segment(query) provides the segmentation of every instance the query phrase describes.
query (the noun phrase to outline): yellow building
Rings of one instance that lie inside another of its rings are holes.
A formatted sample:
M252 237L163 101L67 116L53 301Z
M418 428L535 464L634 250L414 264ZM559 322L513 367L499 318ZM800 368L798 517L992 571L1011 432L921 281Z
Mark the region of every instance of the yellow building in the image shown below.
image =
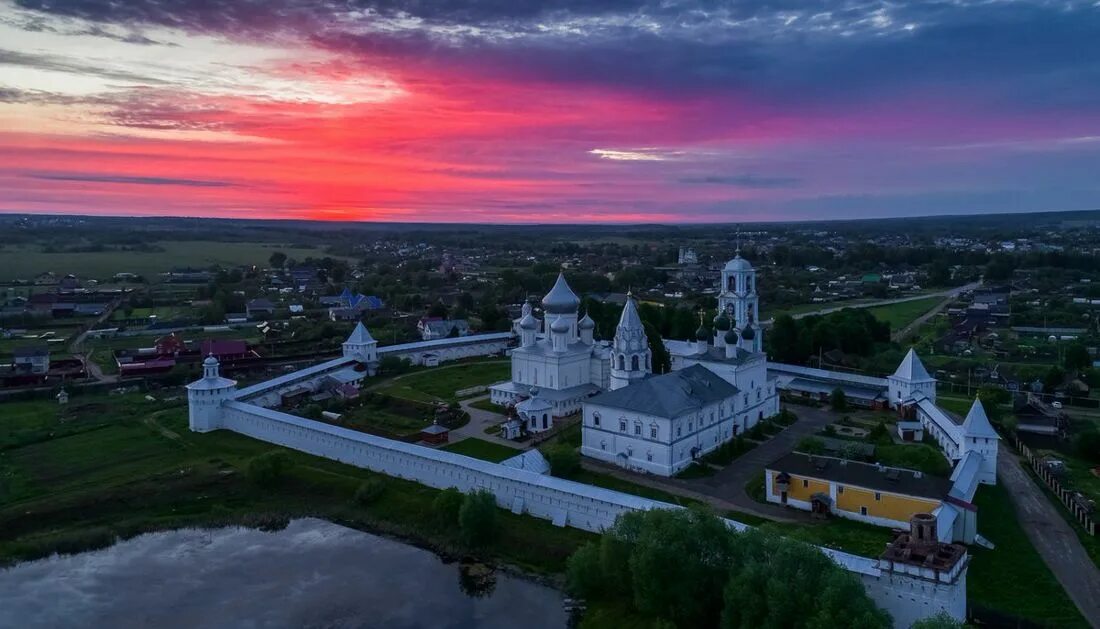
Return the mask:
M778 459L766 467L765 488L768 501L822 514L828 514L887 527L905 528L916 513L933 513L941 506L953 487L950 480L911 470L792 452Z

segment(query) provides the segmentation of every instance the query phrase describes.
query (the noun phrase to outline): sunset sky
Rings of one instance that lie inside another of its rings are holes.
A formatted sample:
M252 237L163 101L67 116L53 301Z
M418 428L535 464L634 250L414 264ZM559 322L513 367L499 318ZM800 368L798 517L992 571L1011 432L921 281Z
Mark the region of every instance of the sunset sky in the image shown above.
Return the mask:
M36 0L0 0L0 212L447 222L731 222L1100 208L1100 2L1021 0L708 2L701 0Z

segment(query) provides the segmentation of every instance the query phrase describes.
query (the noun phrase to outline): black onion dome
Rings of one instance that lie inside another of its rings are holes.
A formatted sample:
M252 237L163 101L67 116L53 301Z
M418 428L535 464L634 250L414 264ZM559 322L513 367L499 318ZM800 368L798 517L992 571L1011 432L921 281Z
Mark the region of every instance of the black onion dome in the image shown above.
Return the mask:
M718 330L722 331L731 330L731 322L728 316L724 312L715 318L715 325Z

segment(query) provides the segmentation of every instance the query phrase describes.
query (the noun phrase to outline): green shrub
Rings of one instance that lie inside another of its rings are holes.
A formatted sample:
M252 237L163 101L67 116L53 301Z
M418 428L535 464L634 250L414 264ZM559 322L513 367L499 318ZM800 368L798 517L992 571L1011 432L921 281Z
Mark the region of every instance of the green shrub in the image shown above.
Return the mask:
M358 487L353 498L358 505L366 506L376 501L384 492L386 488L386 484L383 479L376 477L372 477L363 481Z
M837 388L832 391L829 399L832 410L840 412L841 411L847 410L848 406L846 394L842 389Z
M463 494L457 489L452 487L441 491L434 499L432 505L432 517L437 529L444 530L453 527L458 523L458 516L464 500Z
M479 490L465 496L458 514L459 530L463 542L472 547L482 547L488 544L495 536L497 525L497 506L495 496L487 490Z
M576 449L566 444L558 444L546 448L544 454L550 466L552 475L561 478L571 478L580 468L580 457Z
M246 474L248 479L253 483L262 487L270 487L280 484L285 478L287 474L293 467L293 462L287 453L282 451L272 451L257 456L250 460Z
M884 422L880 422L868 432L867 440L870 442L887 445L893 442L889 431Z
M823 454L825 451L825 444L822 439L810 436L803 438L796 447L796 450L808 454Z
M1082 431L1073 438L1073 443L1074 449L1078 456L1092 462L1100 462L1100 432L1094 428L1088 430Z

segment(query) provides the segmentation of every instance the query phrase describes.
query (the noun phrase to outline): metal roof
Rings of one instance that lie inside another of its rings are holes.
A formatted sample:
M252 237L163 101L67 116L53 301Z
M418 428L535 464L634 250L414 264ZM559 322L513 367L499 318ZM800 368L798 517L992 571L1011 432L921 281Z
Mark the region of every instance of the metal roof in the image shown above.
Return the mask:
M894 373L893 377L904 379L911 381L926 381L933 380L923 365L913 348L910 348L908 352Z
M949 494L952 484L949 480L912 470L846 460L832 457L814 456L792 451L770 463L765 468L798 476L818 479L885 492L941 500Z
M682 370L649 378L622 388L603 393L590 399L589 404L628 410L671 419L699 410L704 407L737 396L739 389L702 365L693 365Z

